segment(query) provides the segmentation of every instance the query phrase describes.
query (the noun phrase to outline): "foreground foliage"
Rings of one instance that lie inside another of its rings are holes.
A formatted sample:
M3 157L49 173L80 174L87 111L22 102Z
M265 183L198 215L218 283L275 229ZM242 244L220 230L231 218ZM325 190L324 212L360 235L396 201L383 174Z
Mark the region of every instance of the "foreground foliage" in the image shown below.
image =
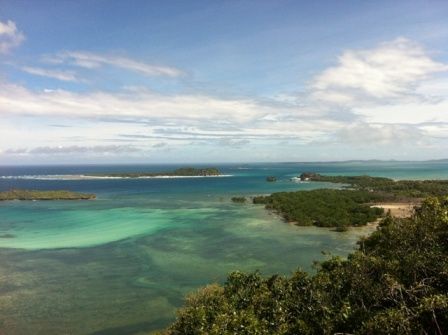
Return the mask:
M13 200L86 200L93 199L96 197L94 194L90 194L80 193L63 190L42 191L38 190L24 190L14 189L12 190L0 192L0 201Z
M371 202L385 200L387 197L381 194L366 191L356 190L342 190L321 189L310 191L284 192L274 193L269 196L259 196L253 198L253 203L258 204L264 204L267 209L276 210L285 220L295 222L299 225L314 225L324 227L340 227L364 225L377 219L383 214L383 209L375 207L370 207Z
M335 257L318 265L316 274L312 276L299 270L289 277L275 276L264 278L257 273L246 274L239 272L231 273L223 286L215 285L208 286L189 296L184 307L179 312L176 321L165 333L170 334L217 334L332 334L337 333L368 334L441 334L448 329L448 199L428 198L410 219L397 219L387 216L373 234L359 242L359 249L345 260Z

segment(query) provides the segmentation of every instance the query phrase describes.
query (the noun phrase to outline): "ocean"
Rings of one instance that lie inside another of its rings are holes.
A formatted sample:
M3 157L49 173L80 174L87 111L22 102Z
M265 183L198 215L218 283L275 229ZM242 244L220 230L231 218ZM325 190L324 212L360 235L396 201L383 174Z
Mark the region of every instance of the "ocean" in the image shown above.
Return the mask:
M81 176L103 172L170 171L181 166L174 165L4 166L0 168L0 191L13 188L36 189L63 189L97 194L97 200L81 201L14 201L0 202L0 334L137 334L164 328L173 320L176 308L182 305L185 295L209 283L223 283L230 271L259 271L266 275L278 273L287 275L298 268L313 272L313 262L326 259L329 254L345 256L356 247L357 238L372 231L371 227L356 228L342 234L325 228L291 226L259 205L231 203L231 196L250 196L282 191L305 190L339 185L312 182L300 183L289 180L302 172L309 171L335 175L353 175L366 174L401 179L448 179L448 161L418 162L373 162L314 163L228 164L215 165L201 163L200 167L217 166L225 176L200 178L111 179L88 179ZM272 175L278 178L277 182L266 182L265 178Z

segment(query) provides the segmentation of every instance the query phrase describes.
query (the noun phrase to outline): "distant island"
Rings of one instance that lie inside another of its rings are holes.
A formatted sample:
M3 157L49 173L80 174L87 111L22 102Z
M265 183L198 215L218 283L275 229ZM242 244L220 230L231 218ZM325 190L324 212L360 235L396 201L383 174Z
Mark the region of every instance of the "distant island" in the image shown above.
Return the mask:
M318 174L318 173L307 172L300 175L300 180L305 181L330 182L335 183L346 184L350 187L358 189L365 190L372 192L381 192L385 194L392 195L396 198L402 197L407 198L422 198L430 196L440 196L448 194L448 180L394 180L389 178L379 177L374 177L366 175L358 176L331 176Z
M247 200L246 197L240 196L242 197L232 197L231 200L232 202L237 203L246 203Z
M30 190L12 189L12 190L0 192L0 201L21 200L89 200L97 198L95 194L91 194L81 193L64 190L52 190L48 191L34 190Z
M199 177L220 176L221 174L220 170L216 168L212 167L208 168L195 168L187 167L185 168L180 168L173 171L163 172L135 172L113 173L98 173L86 175L87 176L101 177L124 178L131 178L154 177Z

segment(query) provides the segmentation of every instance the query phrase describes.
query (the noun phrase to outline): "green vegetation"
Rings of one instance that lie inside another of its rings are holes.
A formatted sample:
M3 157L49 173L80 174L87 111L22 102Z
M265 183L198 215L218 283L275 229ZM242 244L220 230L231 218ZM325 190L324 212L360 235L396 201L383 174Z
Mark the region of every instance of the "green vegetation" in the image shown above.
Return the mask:
M313 276L299 270L288 277L276 275L264 279L259 273L246 274L239 272L230 273L224 285L210 285L187 297L185 307L180 310L176 320L165 333L170 335L179 334L190 335L260 334L348 334L443 334L448 328L448 199L428 198L410 219L397 219L387 216L373 234L359 242L359 249L349 256L347 260L336 257L317 265L317 272Z
M379 192L383 192L393 194L398 197L413 197L422 198L430 196L442 196L448 194L448 180L401 180L395 181L389 178L365 176L329 176L312 173L302 173L300 177L303 180L338 183L347 184L354 188Z
M312 276L299 270L289 277L275 275L268 278L262 277L258 272L247 274L236 272L230 274L224 285L210 285L187 297L186 304L178 313L176 321L165 333L170 335L179 334L310 334L442 334L448 327L448 196L448 181L395 181L391 179L365 176L323 176L313 173L301 174L301 179L346 184L350 189L283 192L253 198L253 204L263 204L268 209L276 211L287 220L302 225L333 226L339 231L345 231L349 225L359 226L375 220L383 215L383 209L369 206L377 202L392 201L433 196L426 199L410 218L394 218L389 214L383 219L378 228L371 236L360 240L358 249L346 259L335 257L316 265L316 274Z
M277 180L278 179L274 176L268 176L267 178L266 176L266 181L269 182L276 182Z
M385 197L376 193L358 190L341 190L319 189L320 190L274 193L269 196L259 196L253 198L253 204L265 204L266 208L277 212L286 220L303 226L314 225L322 227L338 227L342 231L344 227L352 225L357 226L371 222L382 216L383 209L374 207L370 207L369 203L385 199Z
M12 190L0 192L0 201L13 200L87 200L94 199L97 197L93 194L80 193L63 190L42 191L38 190L24 190L14 189Z
M246 203L247 199L244 197L232 197L231 200L232 202L237 203Z
M415 198L423 198L429 196L442 196L448 194L448 180L427 180L423 181L413 180L404 180L396 181L387 178L366 176L326 176L310 172L300 174L300 180L339 183L347 186L351 189L334 190L324 189L309 191L287 192L274 193L269 196L259 196L253 198L253 204L264 204L267 209L275 211L289 222L294 222L298 225L314 225L324 227L336 227L336 231L345 231L348 226L358 226L374 221L383 215L383 210L372 205L378 202L391 201L407 201L416 202Z
M217 176L221 175L219 169L215 168L180 168L173 171L165 172L141 172L127 173L129 172L123 173L103 173L91 174L91 176L111 177L132 178L148 177L169 176Z

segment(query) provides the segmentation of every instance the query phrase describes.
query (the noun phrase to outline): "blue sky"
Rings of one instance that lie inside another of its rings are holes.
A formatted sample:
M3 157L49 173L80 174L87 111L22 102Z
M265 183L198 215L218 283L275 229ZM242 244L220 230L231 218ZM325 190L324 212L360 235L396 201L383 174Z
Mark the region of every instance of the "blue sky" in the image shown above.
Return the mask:
M347 159L434 159L447 157L448 135L448 2L442 1L127 1L2 1L0 8L0 164L59 163L130 163L342 160Z

